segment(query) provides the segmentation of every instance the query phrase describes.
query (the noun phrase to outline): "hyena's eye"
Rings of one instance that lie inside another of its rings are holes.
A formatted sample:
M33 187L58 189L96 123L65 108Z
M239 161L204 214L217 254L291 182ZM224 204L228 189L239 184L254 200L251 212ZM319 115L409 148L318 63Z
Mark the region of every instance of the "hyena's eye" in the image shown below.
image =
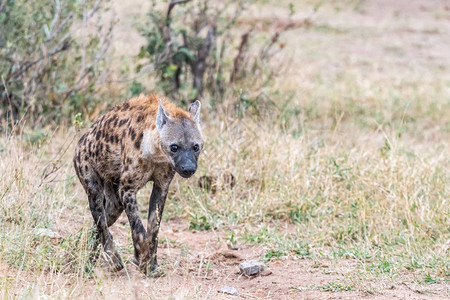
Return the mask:
M193 146L193 150L196 152L200 151L199 150L199 146L200 145L196 144Z
M170 150L173 152L177 152L178 148L178 147L179 146L174 144L170 146Z

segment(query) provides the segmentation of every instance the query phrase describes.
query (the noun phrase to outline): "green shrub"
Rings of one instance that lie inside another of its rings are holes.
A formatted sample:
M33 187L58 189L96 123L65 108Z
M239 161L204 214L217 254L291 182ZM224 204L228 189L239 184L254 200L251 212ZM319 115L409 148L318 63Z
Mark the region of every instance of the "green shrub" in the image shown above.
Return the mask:
M255 98L245 100L243 105L241 87L251 87L251 91L257 91L271 82L276 72L276 67L270 64L270 60L283 49L283 45L278 41L281 33L293 27L292 23L272 34L268 33L258 33L254 26L242 26L239 21L246 8L252 1L233 1L188 0L184 1L171 1L165 11L154 4L149 15L148 22L140 29L141 33L147 40L146 45L142 46L138 58L140 62L136 71L140 73L146 73L157 74L157 87L172 98L187 102L202 96L209 97L212 106L223 100L226 92L236 90L238 95L241 99L236 104L239 109L252 109L257 112L256 106L265 99L258 94ZM253 43L252 37L258 37L259 43ZM291 7L290 15L294 14Z
M0 7L0 110L2 117L11 116L16 122L24 115L28 120L28 124L32 126L47 123L52 120L57 122L63 117L67 117L81 109L87 109L96 104L96 87L107 71L104 62L111 38L112 25L103 28L97 15L104 9L102 1L52 0L5 0Z

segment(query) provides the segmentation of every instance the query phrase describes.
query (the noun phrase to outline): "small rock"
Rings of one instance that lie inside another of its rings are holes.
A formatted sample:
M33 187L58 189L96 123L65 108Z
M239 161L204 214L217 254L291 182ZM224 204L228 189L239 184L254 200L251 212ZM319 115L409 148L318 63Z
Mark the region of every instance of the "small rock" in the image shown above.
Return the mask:
M231 250L241 250L241 247L234 245L228 242L227 241L227 245L226 243L228 249Z
M220 293L222 293L232 295L239 296L239 293L237 289L231 286L226 286L221 289L217 291Z
M264 271L264 266L262 263L254 261L250 261L242 263L239 265L241 272L247 276L257 275L262 272Z
M44 237L49 237L51 239L55 239L59 237L59 235L50 229L46 228L37 228L36 230L35 228L35 233L37 236Z
M261 276L268 276L272 274L272 271L268 270L265 270L261 272Z

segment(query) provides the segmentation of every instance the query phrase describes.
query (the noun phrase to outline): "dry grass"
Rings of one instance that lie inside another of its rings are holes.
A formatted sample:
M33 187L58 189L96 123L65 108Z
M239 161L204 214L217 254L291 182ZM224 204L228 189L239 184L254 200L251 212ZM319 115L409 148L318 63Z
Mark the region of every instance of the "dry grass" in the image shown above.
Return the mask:
M419 284L417 290L431 289L433 283L443 286L436 296L449 297L450 261L450 152L450 50L446 41L449 28L435 6L420 12L420 22L406 12L398 18L392 11L378 27L378 12L371 4L350 1L358 10L333 11L327 8L317 14L310 28L294 30L286 38L287 54L279 59L286 72L266 91L275 104L261 107L257 118L253 109L246 110L240 118L235 116L232 108L242 95L230 92L229 103L223 103L221 115L210 115L204 110L204 125L207 142L196 178L185 180L178 178L173 183L163 222L171 224L172 220L184 220L184 229L209 227L233 244L262 246L261 259L303 258L329 265L324 270L341 274L342 280L308 288L333 292L352 291L381 294L392 283ZM0 142L0 227L0 271L8 276L0 278L1 298L49 296L53 298L83 297L88 298L106 297L115 291L110 287L121 286L123 295L139 297L132 280L120 282L98 265L93 271L87 260L88 255L90 218L87 201L71 167L74 129L63 129L45 136L35 132L1 137ZM168 259L166 269L183 273L187 281L174 289L180 297L204 298L216 296L214 292L189 279L190 257L181 255L178 262ZM218 175L230 172L236 177L236 186L210 193L198 187L197 180L200 175ZM124 225L118 242L127 260L132 252L128 225ZM169 297L158 293L158 281L151 281L146 297ZM150 186L139 194L140 207L145 215ZM41 228L47 228L58 235L54 237L43 235ZM343 267L343 262L352 262L351 266Z

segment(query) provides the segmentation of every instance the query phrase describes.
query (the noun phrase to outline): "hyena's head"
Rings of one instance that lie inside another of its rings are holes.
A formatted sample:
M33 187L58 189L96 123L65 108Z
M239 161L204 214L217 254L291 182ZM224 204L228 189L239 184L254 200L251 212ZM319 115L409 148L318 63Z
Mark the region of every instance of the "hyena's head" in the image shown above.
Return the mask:
M189 178L196 172L198 159L204 143L200 125L200 109L201 105L199 100L197 100L189 106L189 117L171 117L160 101L156 121L156 127L159 132L161 144L161 148L168 158L176 172L185 178Z

